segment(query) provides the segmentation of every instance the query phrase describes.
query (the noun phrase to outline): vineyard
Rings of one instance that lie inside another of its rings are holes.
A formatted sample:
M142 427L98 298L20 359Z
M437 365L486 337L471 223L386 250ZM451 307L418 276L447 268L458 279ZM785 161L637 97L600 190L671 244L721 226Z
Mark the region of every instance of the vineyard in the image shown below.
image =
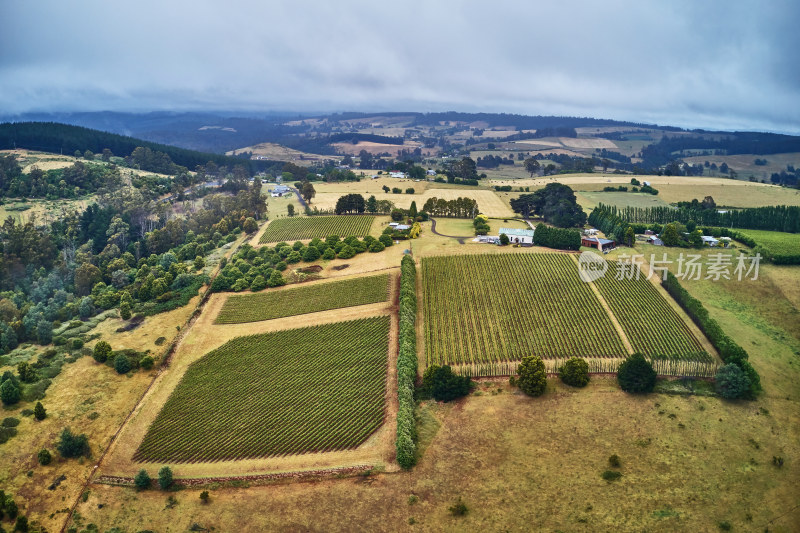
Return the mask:
M227 299L215 320L216 324L230 324L261 321L265 320L387 301L389 292L389 274L379 275L325 283L320 283L282 290L269 290L265 292L236 296L231 296Z
M498 254L494 255L437 257L422 259L426 364L449 364L461 373L476 376L508 375L515 373L519 360L530 354L542 356L549 372L555 372L562 361L574 355L588 359L593 372L615 372L619 363L628 353L609 315L591 285L580 280L576 263L571 256L563 254ZM643 352L661 374L712 377L716 365L686 324L653 285L643 277L638 281L616 281L611 267L607 276L594 283L636 352Z
M303 217L283 218L274 220L269 223L260 238L260 244L288 241L304 240L316 238L325 238L331 235L337 235L343 238L350 236L362 237L368 235L375 218L371 216L317 216L315 217Z
M134 456L134 460L141 462L177 463L221 461L351 449L361 444L383 423L390 317L383 316L347 322L235 338L191 365L151 426Z
M645 273L639 273L638 279L617 279L613 262L605 275L594 282L617 319L635 351L650 356L665 355L678 360L709 362L713 360L693 334L687 325L646 277Z
M567 358L573 355L588 357L624 357L627 352L609 317L589 285L580 281L575 263L570 256L561 254L500 254L423 258L422 264L425 334L425 351L428 364L473 365L495 365L519 360L531 353L545 358Z

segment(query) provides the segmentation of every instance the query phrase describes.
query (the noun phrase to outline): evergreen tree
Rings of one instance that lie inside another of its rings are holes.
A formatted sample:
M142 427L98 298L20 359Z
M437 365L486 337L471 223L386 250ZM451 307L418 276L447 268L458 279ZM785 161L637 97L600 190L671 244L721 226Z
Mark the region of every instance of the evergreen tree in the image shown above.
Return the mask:
M519 388L529 396L540 396L545 392L546 386L546 368L540 356L526 356L522 361L518 367L518 373L517 384Z
M146 470L142 469L137 473L134 479L134 484L138 490L145 490L151 488L151 479Z
M644 393L651 392L655 386L657 374L650 363L647 361L641 353L634 353L628 357L619 367L617 376L619 384L624 391L635 393Z
M164 466L159 470L158 475L158 483L162 490L168 489L173 483L173 475L171 470L168 466Z
M34 409L34 415L35 419L40 421L45 419L47 415L46 414L46 410L43 406L41 402L37 402Z

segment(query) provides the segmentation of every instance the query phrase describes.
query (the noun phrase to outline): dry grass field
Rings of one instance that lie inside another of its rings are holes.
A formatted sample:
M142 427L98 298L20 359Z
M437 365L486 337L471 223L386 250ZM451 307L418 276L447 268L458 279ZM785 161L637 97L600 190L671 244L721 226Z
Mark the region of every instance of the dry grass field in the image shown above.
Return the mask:
M324 156L302 152L280 145L272 143L260 143L260 144L249 146L226 152L226 155L234 155L234 153L248 152L252 152L253 158L260 157L268 159L287 161L291 161L301 165L310 165L314 163L319 163L326 159L339 159L335 156Z
M778 186L724 178L700 177L640 176L605 174L581 174L532 178L521 169L513 171L515 176L489 174L491 185L511 185L515 190L510 193L497 193L505 201L519 195L516 189L522 187L539 188L549 183L556 182L568 185L577 192L601 192L604 187L609 186L630 185L631 178L635 177L641 181L649 181L659 192L657 198L666 203L690 200L694 198L700 199L708 195L713 197L718 206L737 207L757 207L771 205L800 205L800 190L783 188ZM630 195L631 200L637 200L639 195ZM586 202L591 204L591 198L585 197Z
M407 141L402 144L389 144L364 141L359 141L355 144L349 142L333 143L331 144L339 153L344 154L357 155L363 150L373 155L388 153L395 158L401 150L412 151L418 148L422 148L423 155L428 156L436 153L435 149L426 148L422 147L422 144L416 141Z

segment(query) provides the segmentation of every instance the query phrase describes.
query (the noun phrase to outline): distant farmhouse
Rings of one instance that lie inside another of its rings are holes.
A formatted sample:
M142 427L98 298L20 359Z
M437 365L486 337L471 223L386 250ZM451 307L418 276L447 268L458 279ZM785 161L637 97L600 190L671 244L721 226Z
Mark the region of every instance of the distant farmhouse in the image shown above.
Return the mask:
M519 244L525 246L532 246L533 242L534 230L530 229L526 230L524 229L504 228L500 228L499 233L500 235L505 234L509 239L509 243L514 244Z
M291 190L288 186L279 185L270 190L271 197L281 197L291 192Z

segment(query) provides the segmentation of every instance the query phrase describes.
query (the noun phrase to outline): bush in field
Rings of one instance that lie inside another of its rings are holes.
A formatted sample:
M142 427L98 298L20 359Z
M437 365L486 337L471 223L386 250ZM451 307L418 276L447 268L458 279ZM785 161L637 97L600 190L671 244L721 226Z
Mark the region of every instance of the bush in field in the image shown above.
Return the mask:
M119 353L114 359L114 367L117 373L121 374L125 374L129 372L132 367L131 363L129 359L126 355Z
M500 244L504 246L509 244L510 242L509 238L506 233L501 233L499 238Z
M424 371L421 388L421 397L426 398L432 397L438 401L448 402L467 395L470 390L471 379L467 376L463 377L455 374L449 366L445 366L431 365Z
M100 341L96 343L93 352L93 358L99 363L105 363L112 352L112 349L109 343L105 341Z
M336 255L336 254L333 248L327 248L322 255L322 259L326 260L330 260L335 259Z
M0 386L0 399L5 406L16 404L19 402L21 397L21 392L16 380L11 379L7 379Z
M302 259L306 262L311 262L315 261L319 259L321 255L319 249L313 246L309 246L303 253Z
M37 457L39 464L45 466L49 464L52 460L52 455L47 449L43 449L38 452Z
M724 398L729 399L736 399L745 397L749 395L751 385L750 380L743 370L736 364L731 363L720 368L715 377L717 393Z
M617 377L620 386L624 391L634 393L644 393L651 392L655 386L657 374L650 363L647 361L641 353L634 353L628 357L619 367Z
M158 483L161 489L164 490L168 489L173 483L173 475L171 470L168 466L164 466L159 470L158 475Z
M151 484L151 479L146 470L142 469L137 473L134 479L134 483L138 490L145 490L150 488Z
M540 356L528 356L522 359L517 371L519 376L516 381L519 388L529 396L540 396L545 392L546 386L546 368Z
M201 501L203 504L207 504L210 500L209 493L206 489L200 493L199 497Z
M35 419L40 421L45 419L47 415L46 414L46 410L41 403L42 402L37 402L34 409L34 415Z
M149 370L152 369L154 365L154 361L153 357L149 356L144 356L139 362L140 369L141 368L145 370Z
M63 458L74 458L82 456L89 456L90 450L88 442L88 438L85 434L75 435L71 432L69 428L65 428L62 432L56 447Z
M588 363L584 359L576 357L571 357L559 370L559 376L562 381L567 384L576 387L583 387L587 385L589 381Z

